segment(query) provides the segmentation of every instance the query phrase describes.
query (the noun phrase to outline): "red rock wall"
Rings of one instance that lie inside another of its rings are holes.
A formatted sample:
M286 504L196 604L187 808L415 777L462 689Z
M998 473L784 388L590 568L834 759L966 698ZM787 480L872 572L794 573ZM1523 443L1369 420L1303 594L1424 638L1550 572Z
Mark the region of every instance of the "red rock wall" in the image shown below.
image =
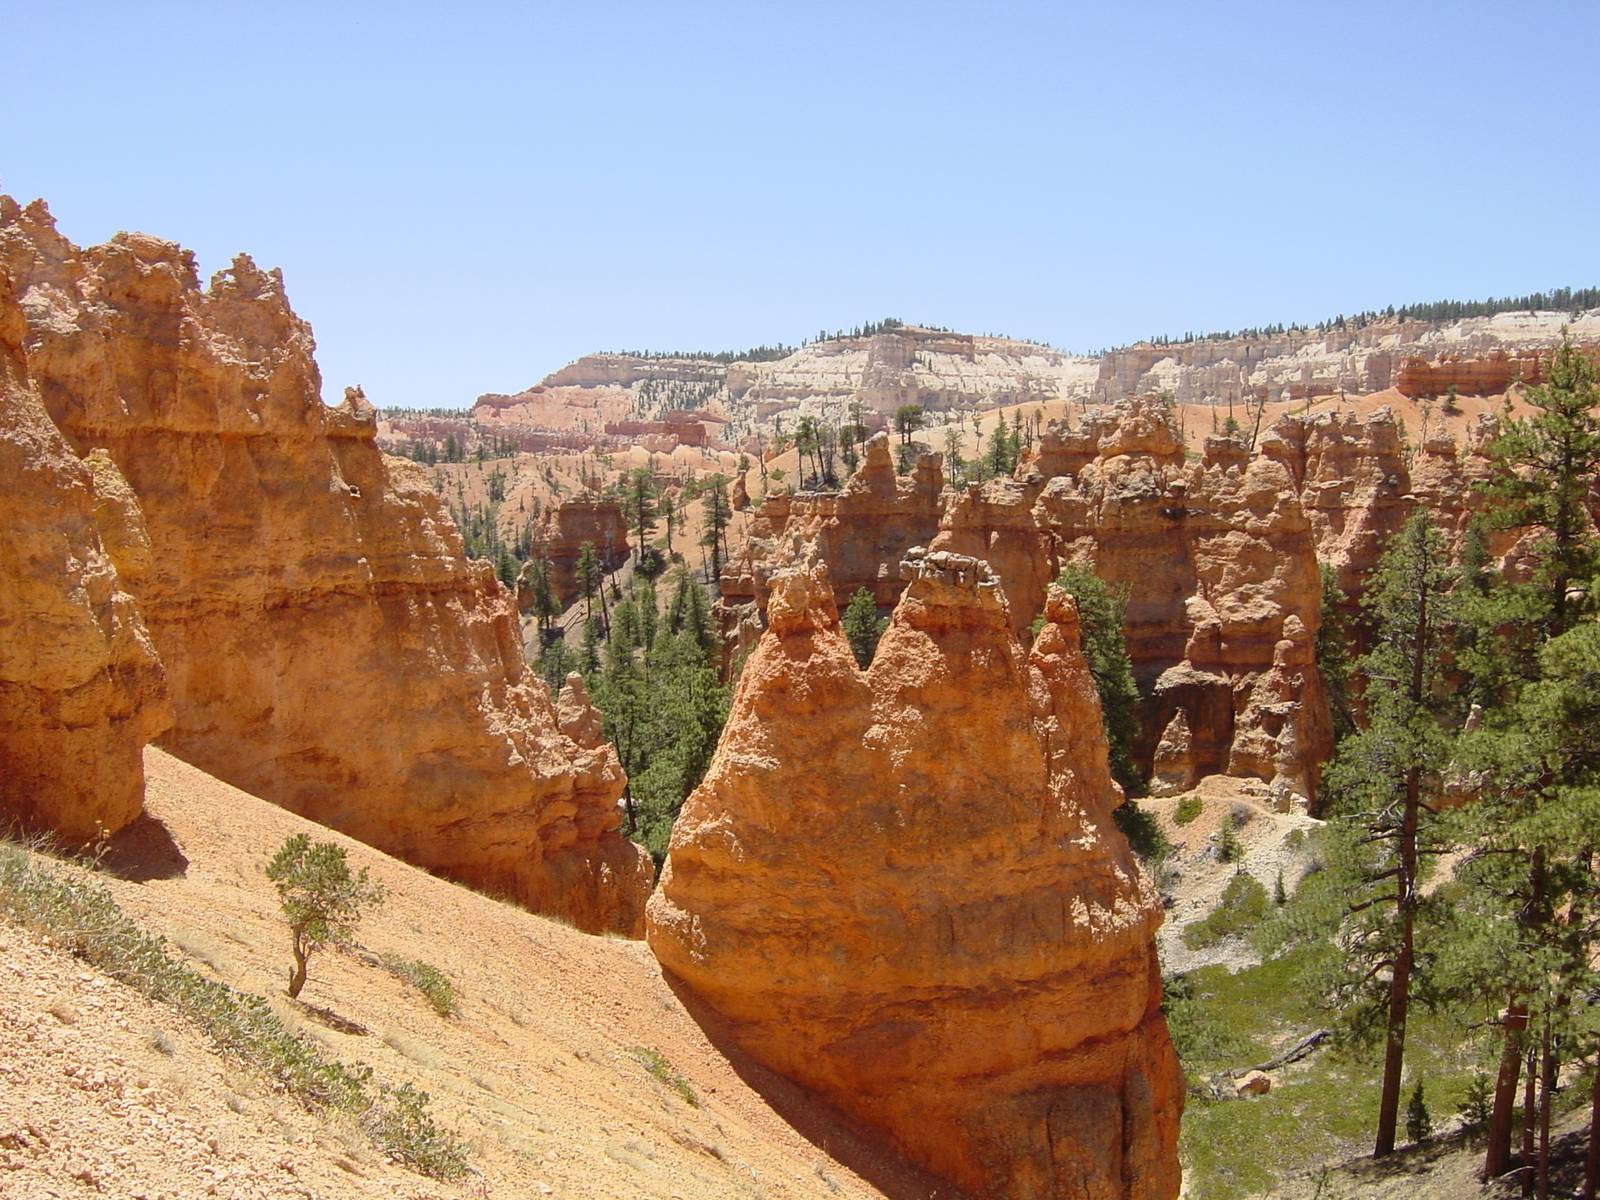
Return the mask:
M1134 757L1157 775L1157 792L1180 791L1208 773L1259 778L1273 786L1278 804L1314 802L1321 764L1332 748L1325 696L1313 662L1320 593L1312 531L1288 472L1277 462L1248 459L1244 444L1228 438L1209 438L1202 462L1188 462L1176 428L1162 405L1136 400L1084 422L1078 430L1048 429L1038 456L1019 470L1020 480L995 480L947 503L935 547L982 556L993 566L1011 603L1015 631L1025 630L1042 608L1046 584L1066 562L1080 562L1125 593L1128 649L1146 700L1141 707L1143 733ZM1169 727L1182 743L1181 762L1157 752ZM1063 472L1047 479L1041 469Z
M616 501L578 495L547 511L534 536L534 549L551 560L551 584L563 606L573 603L581 594L576 569L584 542L592 542L607 571L615 570L627 560L630 550L630 531L620 506Z
M1461 395L1500 395L1516 383L1535 384L1543 381L1548 354L1535 352L1511 354L1501 350L1475 356L1454 356L1431 360L1419 356L1405 359L1398 371L1394 387L1405 396L1443 396L1453 388ZM1600 357L1600 347L1596 347L1596 355Z

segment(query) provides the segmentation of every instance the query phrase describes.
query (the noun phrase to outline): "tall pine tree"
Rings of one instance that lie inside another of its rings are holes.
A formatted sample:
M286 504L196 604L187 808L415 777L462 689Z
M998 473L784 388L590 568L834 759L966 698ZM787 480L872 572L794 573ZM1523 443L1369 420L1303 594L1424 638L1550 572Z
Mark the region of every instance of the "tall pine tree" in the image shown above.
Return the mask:
M1399 530L1380 561L1363 602L1372 628L1374 648L1354 665L1366 682L1366 727L1344 738L1324 777L1324 800L1332 816L1329 840L1339 849L1329 857L1341 874L1335 942L1342 950L1328 991L1347 1030L1358 1035L1382 1033L1385 1048L1374 1156L1381 1157L1395 1149L1407 1023L1417 965L1417 925L1423 902L1421 870L1426 856L1445 852L1437 821L1443 779L1454 749L1443 672L1453 620L1451 586L1455 579L1443 537L1426 513L1419 511Z

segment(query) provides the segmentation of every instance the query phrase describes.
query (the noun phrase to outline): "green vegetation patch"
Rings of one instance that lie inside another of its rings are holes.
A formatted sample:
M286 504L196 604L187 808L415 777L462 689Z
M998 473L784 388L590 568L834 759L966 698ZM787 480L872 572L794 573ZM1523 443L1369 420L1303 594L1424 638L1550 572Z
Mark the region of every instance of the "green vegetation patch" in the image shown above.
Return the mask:
M374 1082L370 1067L352 1067L327 1056L313 1041L287 1028L261 996L239 992L204 976L168 955L165 940L142 930L123 915L113 898L98 881L50 869L35 855L15 845L0 845L0 913L17 925L43 935L87 963L152 1000L170 1006L198 1025L222 1053L264 1072L312 1110L353 1115L373 1143L390 1158L422 1174L444 1180L459 1180L468 1171L466 1145L431 1119L428 1095L407 1084L394 1088Z
M652 1076L675 1092L692 1107L699 1108L698 1097L686 1079L674 1069L668 1060L659 1052L650 1048L640 1046L631 1048L630 1052L645 1068Z
M1203 919L1192 924L1183 930L1182 937L1185 946L1192 950L1200 950L1216 945L1226 938L1241 935L1254 930L1266 916L1268 901L1266 890L1261 883L1248 873L1238 872L1229 881L1215 909Z
M453 983L444 972L422 960L410 960L394 954L383 954L381 958L382 966L392 974L415 987L430 1003L438 1015L445 1017L456 1015L459 1010L457 996Z
M1382 1044L1342 1045L1330 1042L1297 1065L1276 1073L1279 1081L1269 1094L1249 1099L1213 1099L1206 1085L1211 1076L1259 1066L1310 1032L1329 1027L1334 1015L1318 1005L1314 988L1306 985L1326 947L1303 945L1262 964L1232 973L1220 964L1167 978L1164 1011L1190 1087L1180 1134L1180 1151L1191 1195L1223 1200L1273 1194L1285 1179L1369 1152L1379 1104ZM1466 1108L1483 1047L1462 1036L1461 1014L1417 1008L1408 1025L1406 1091L1418 1076L1426 1079L1427 1104L1435 1115Z
M1181 798L1175 807L1173 818L1176 825L1181 826L1189 824L1200 816L1204 807L1203 801L1199 796L1191 794Z

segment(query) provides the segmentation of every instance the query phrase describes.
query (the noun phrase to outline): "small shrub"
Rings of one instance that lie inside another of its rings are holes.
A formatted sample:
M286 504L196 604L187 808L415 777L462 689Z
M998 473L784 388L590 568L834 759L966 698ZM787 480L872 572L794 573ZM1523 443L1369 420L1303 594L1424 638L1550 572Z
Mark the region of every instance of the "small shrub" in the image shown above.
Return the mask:
M1215 846L1217 859L1222 862L1236 862L1243 857L1243 847L1234 824L1230 821L1222 826L1216 837Z
M465 1147L454 1135L435 1124L428 1112L430 1096L407 1083L395 1088L382 1086L378 1101L373 1104L362 1121L363 1127L374 1144L393 1159L427 1176L447 1180L459 1179L467 1172L468 1165Z
M1200 816L1204 807L1202 799L1198 796L1190 794L1180 799L1174 810L1174 823L1180 826L1186 825L1192 822Z
M863 670L871 664L877 644L888 624L887 618L879 618L872 593L863 587L858 589L852 596L841 619L841 626L858 664Z
M1164 977L1162 1010L1167 1019L1171 1038L1181 1060L1186 1064L1201 1062L1236 1061L1247 1056L1253 1050L1249 1039L1241 1033L1236 1024L1209 1011L1205 1001L1208 997L1196 995L1194 983L1186 974L1171 974Z
M647 580L652 581L660 577L666 570L667 562L664 552L660 548L653 546L647 546L635 566L635 573Z
M1148 864L1155 864L1166 858L1172 848L1153 815L1130 798L1112 812L1114 820L1136 854Z
M1428 1140L1431 1136L1432 1130L1431 1117L1425 1101L1423 1080L1419 1077L1407 1105L1406 1118L1406 1128L1408 1139L1413 1143L1418 1143Z
M669 1061L657 1051L646 1047L635 1047L630 1051L652 1076L670 1088L692 1107L699 1108L698 1098L687 1080L673 1069Z
M1476 1070L1467 1085L1465 1095L1457 1110L1465 1126L1469 1129L1481 1129L1487 1125L1491 1115L1493 1091L1489 1075L1481 1070Z
M1184 929L1181 940L1191 951L1208 948L1231 936L1242 934L1256 927L1266 915L1268 894L1260 882L1247 873L1239 872L1231 878L1215 909L1205 917Z
M445 973L422 960L409 960L394 954L383 954L381 958L382 966L392 974L415 987L430 1003L438 1015L449 1018L458 1012L457 997L453 983Z
M1281 866L1277 872L1275 882L1273 900L1275 905L1281 907L1287 904L1288 899L1283 872Z

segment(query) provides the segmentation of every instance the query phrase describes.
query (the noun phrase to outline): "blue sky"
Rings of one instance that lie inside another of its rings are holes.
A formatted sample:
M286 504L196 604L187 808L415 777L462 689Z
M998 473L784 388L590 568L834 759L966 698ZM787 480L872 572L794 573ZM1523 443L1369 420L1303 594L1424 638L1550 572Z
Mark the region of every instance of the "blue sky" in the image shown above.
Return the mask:
M128 227L183 241L209 274L242 249L285 271L292 303L316 327L327 398L358 381L377 404L465 405L481 391L515 391L581 353L604 348L725 348L788 340L886 315L1091 350L1153 334L1317 318L1376 305L1600 283L1600 11L1593 3L1098 4L899 4L246 5L12 4L0 56L11 104L0 130L0 189L25 200L44 195L68 237L89 244Z

